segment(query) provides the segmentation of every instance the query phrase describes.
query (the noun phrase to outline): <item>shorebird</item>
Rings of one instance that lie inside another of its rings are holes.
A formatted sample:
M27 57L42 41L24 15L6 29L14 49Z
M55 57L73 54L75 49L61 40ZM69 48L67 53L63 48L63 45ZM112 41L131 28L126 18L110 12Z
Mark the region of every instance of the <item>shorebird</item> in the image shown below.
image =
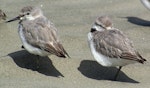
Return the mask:
M6 20L6 16L7 17L5 13L0 9L0 20Z
M57 30L53 23L48 20L43 14L42 10L40 8L31 6L28 6L21 9L21 13L16 17L6 22L11 22L16 20L20 20L19 23L18 32L21 40L23 44L23 46L29 53L40 56L47 56L52 54L57 56L60 57L66 58L67 55L69 57L68 53L66 51L60 42L60 41L57 34Z
M93 55L97 62L103 66L108 67L114 67L119 66L119 68L117 72L114 77L114 80L116 80L120 71L122 67L123 66L134 63L142 63L142 64L147 60L143 58L135 48L134 50L134 48L131 41L122 33L124 32L122 32L117 29L113 27L111 20L108 16L101 16L97 18L91 30L88 34L88 40L89 46Z

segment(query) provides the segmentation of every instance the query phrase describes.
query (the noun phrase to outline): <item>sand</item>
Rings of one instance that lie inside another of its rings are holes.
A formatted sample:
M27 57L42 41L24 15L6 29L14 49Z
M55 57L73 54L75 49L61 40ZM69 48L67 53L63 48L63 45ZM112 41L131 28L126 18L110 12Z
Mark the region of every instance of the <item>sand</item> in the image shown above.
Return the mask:
M150 56L149 52L150 52L150 16L150 11L143 6L140 0L71 0L43 0L45 1L37 0L4 0L0 0L0 7L8 16L7 20L17 16L19 12L22 7L32 5L41 7L46 17L52 21L58 29L60 38L63 45L71 57L65 59L52 55L48 57L44 57L40 58L40 66L38 70L36 70L36 61L37 57L28 53L28 52L20 48L22 44L18 36L17 29L18 25L18 21L6 24L7 23L1 23L0 26L0 88L150 88L150 75L150 65L149 60ZM123 31L133 42L135 47L147 60L146 64L141 64L137 63L123 67L122 71L120 73L117 81L113 81L111 80L114 76L118 68L114 67L109 68L103 67L96 62L91 53L87 43L87 34L90 30L90 28L95 19L100 15L104 15L105 14L110 16L113 21L114 26L119 29Z

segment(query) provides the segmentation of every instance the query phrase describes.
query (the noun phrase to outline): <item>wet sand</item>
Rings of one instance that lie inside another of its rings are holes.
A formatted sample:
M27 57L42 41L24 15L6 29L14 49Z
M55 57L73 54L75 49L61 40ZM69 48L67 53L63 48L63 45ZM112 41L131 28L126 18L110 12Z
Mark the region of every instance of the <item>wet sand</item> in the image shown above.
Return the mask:
M7 0L0 0L0 7L7 15L9 20L10 19L18 15L20 10L22 7L32 5L41 7L46 17L52 21L58 29L60 38L62 43L67 51L71 57L65 59L57 57L53 55L48 57L44 57L40 58L40 65L39 70L36 70L36 62L37 57L28 53L28 52L20 48L22 44L18 36L17 29L18 25L18 21L7 24L2 22L0 25L0 88L138 88L148 88L150 81L150 65L149 60L150 56L149 52L150 52L150 16L150 11L143 6L140 0L76 0L72 1L68 0L52 0L50 1L46 0L41 2L41 0L32 0L28 1L22 0L17 0L13 1ZM87 43L87 35L93 22L98 16L103 14L109 15L113 21L115 27L123 31L133 42L135 47L147 60L147 61L144 65L140 64L134 64L123 67L117 81L113 81L111 80L114 76L117 70L116 67L109 68L103 67L97 63L91 54L90 50Z

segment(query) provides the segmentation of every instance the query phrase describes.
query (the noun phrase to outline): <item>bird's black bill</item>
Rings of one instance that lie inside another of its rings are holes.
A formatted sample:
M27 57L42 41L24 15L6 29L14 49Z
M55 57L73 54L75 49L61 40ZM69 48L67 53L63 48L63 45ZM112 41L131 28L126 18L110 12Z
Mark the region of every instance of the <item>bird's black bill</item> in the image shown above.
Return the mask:
M20 16L18 16L10 20L6 21L6 23L18 20L20 19Z
M93 32L97 31L96 28L91 28L91 31L89 32Z

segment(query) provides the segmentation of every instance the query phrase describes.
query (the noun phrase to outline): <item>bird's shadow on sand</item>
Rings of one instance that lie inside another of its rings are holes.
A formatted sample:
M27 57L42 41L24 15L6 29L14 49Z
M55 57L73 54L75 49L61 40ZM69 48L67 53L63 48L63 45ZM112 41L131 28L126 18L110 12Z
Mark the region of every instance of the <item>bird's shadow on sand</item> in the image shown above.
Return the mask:
M39 63L37 64L38 57L29 53L25 50L20 50L22 51L19 51L8 54L14 61L19 67L27 69L32 69L30 70L36 71L42 74L49 76L59 77L60 76L64 77L54 66L51 60L47 57L40 57L39 59ZM37 66L38 64L38 68L37 70Z
M148 27L150 26L150 21L146 20L136 17L129 16L127 17L122 17L125 18L129 21L127 22L129 22L136 25Z
M89 78L95 79L98 80L110 80L114 81L111 79L113 79L118 69L115 67L104 67L97 63L96 61L95 61L86 60L82 61L78 69L83 75ZM122 82L135 83L139 83L139 82L134 80L130 78L124 73L121 71L120 72L117 79L118 82Z

